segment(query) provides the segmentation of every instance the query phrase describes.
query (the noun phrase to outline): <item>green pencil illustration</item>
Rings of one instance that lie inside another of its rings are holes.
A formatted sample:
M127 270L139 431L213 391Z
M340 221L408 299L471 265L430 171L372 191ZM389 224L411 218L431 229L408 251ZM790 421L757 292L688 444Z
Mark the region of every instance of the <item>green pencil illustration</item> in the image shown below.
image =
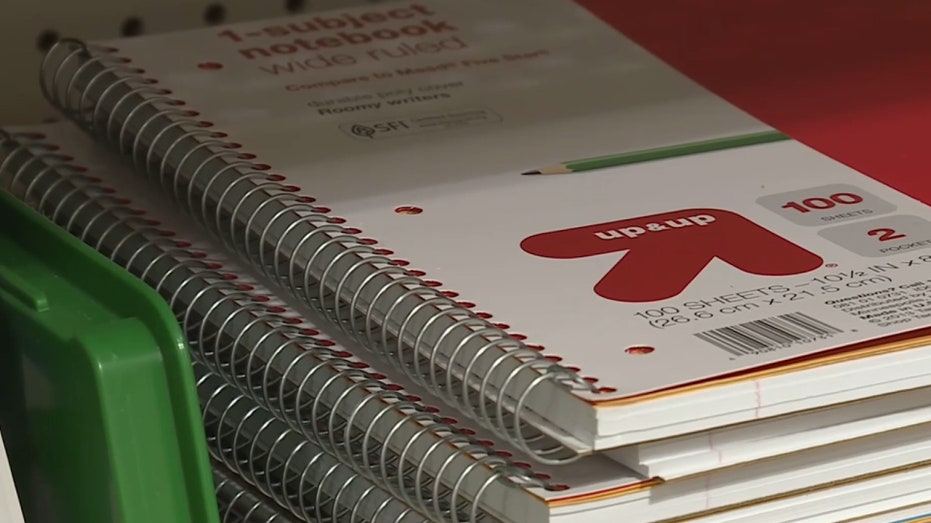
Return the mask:
M713 139L631 152L581 159L573 160L524 172L523 175L535 175L568 174L628 164L687 155L784 140L790 138L777 131L766 131L757 133Z

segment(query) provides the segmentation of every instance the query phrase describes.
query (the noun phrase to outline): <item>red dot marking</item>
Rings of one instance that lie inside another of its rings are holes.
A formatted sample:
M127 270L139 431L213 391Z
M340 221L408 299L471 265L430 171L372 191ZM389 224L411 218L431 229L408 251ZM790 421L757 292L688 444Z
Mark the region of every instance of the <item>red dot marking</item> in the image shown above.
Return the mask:
M447 298L455 298L459 296L459 292L449 290L445 290L440 292Z
M523 334L517 333L510 333L510 337L516 340L521 341L526 340L527 336Z
M613 387L600 387L600 388L596 390L600 393L608 394L617 392L617 389Z
M351 235L359 234L363 231L362 230L354 227L349 227L347 228L343 228L341 232L345 233L346 234L353 234Z
M328 339L319 339L315 342L319 345L325 347L330 347L335 345L337 344L333 341Z
M240 153L237 157L238 159L247 160L255 159L257 155L250 153Z
M398 214L411 215L415 215L420 214L424 211L422 208L415 206L400 206L395 208L394 212Z
M231 149L238 149L242 147L242 144L233 142L230 142L226 144L226 148Z
M655 348L651 346L632 346L625 349L626 354L639 355L644 355L649 354L655 351Z
M202 70L218 70L223 68L222 64L215 62L204 62L198 64L197 67Z
M304 196L299 196L298 195L297 200L302 203L312 203L316 201L316 198L310 196L302 195Z
M346 219L339 217L329 217L327 220L328 223L335 224L344 224L346 221Z
M480 312L475 312L475 316L476 316L481 319L490 319L494 316L492 314L487 312L479 311Z
M331 210L331 209L327 207L317 206L318 207L314 207L313 212L321 214L326 214L332 211Z
M267 296L263 296L259 295L261 296L256 296L252 297L252 300L256 302L267 302L271 299Z
M416 277L422 277L426 275L426 272L416 269L410 269L406 272L411 276Z
M434 280L425 280L423 283L424 286L434 288L442 286L442 283L438 281Z
M394 254L394 252L388 249L383 248L379 248L372 251L375 255L385 256L389 256Z
M400 384L386 384L386 388L391 391L398 392L403 390L403 388ZM383 378L375 378L378 379L385 379Z
M372 238L362 238L357 240L359 243L365 245L370 245L368 246L374 245L378 243L378 241Z
M259 163L260 164L253 164L251 168L262 171L271 169L271 166L267 164L263 164Z
M234 280L238 279L238 275L231 273L225 273L221 275L221 279L226 280Z
M410 262L406 260L397 259L395 260L391 260L388 264L400 267L409 266Z
M564 491L570 489L570 485L560 484L549 485L548 490L555 491Z
M304 335L305 336L316 336L320 334L319 330L309 328L305 328L300 330L300 334ZM346 356L339 356L342 357L348 357Z
M286 180L284 179L286 178L282 175L278 174L269 174L266 179L269 181L278 182Z
M463 308L470 309L476 307L476 304L472 302L468 301L460 301L456 303L461 307Z
M504 330L506 330L510 329L510 325L503 323L497 322L499 323L493 323L493 325L497 328Z
M549 361L557 363L563 361L563 358L559 356L553 355L547 355L543 358Z

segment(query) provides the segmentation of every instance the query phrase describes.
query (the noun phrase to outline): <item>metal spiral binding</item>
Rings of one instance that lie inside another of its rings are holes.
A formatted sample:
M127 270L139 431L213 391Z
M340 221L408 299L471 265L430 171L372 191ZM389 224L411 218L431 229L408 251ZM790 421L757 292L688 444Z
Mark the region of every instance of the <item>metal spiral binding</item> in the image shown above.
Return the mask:
M11 136L0 131L0 181L3 187L156 289L166 298L186 333L194 359L287 424L290 428L344 462L363 477L377 483L424 514L439 521L477 521L484 517L479 510L485 490L495 481L507 487L533 487L556 490L561 487L503 457L473 437L471 431L456 429L450 421L376 374L366 371L363 364L302 325L257 289L238 280L189 245L170 236L131 207L128 202L107 190L68 158L25 136ZM433 472L424 467L431 456L446 456L442 466ZM481 489L467 486L469 477L484 478ZM469 507L468 519L457 519L462 507ZM413 449L428 445L430 450L420 453ZM415 465L411 474L407 462Z
M209 449L213 458L265 496L301 520L328 523L376 521L388 523L423 522L424 518L399 500L373 484L306 440L220 378L195 365L198 392L200 397Z
M282 176L267 174L269 166L251 161L255 157L237 152L238 145L225 140L226 134L208 129L212 124L195 119L198 113L181 108L184 102L170 97L171 91L159 88L112 49L90 46L77 40L62 40L46 54L41 67L41 86L46 98L82 128L111 144L216 236L278 284L321 313L370 349L402 369L410 379L429 388L446 401L545 464L563 464L581 456L527 422L528 402L535 390L549 383L563 388L596 392L613 392L609 387L598 388L578 374L461 305L391 259L390 253L348 228L326 208L313 205L313 198L297 195L298 187L286 185Z
M234 474L224 468L222 464L214 462L212 465L215 490L221 523L295 523L294 519L271 504L259 494L255 493L236 479Z

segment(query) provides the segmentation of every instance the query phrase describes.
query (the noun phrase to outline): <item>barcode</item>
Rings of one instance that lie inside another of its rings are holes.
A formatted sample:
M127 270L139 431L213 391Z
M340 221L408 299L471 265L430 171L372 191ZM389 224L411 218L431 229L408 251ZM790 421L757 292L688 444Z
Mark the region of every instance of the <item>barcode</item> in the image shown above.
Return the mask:
M800 312L796 312L705 331L695 334L700 339L716 346L736 356L754 355L785 348L794 344L807 342L841 333L842 330Z

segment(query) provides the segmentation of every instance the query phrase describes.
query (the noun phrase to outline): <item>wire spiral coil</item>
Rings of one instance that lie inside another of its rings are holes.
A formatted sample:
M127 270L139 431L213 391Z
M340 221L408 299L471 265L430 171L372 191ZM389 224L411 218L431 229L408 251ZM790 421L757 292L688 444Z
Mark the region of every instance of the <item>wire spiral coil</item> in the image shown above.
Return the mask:
M131 206L131 202L101 185L101 181L38 137L0 133L0 180L4 188L159 291L175 313L187 337L195 361L223 379L245 397L271 412L292 430L344 462L363 477L386 486L388 491L435 521L481 521L482 496L491 485L559 489L524 467L502 456L472 436L471 430L455 428L451 421L375 373L366 370L367 366L290 314L254 284L238 278L186 242L177 239ZM431 459L438 464L434 471L426 468Z
M195 364L198 391L200 396L209 448L213 458L277 504L302 520L324 523L357 522L423 522L424 518L383 490L378 488L317 447L311 445L298 434L218 377Z
M313 198L298 194L300 188L286 184L283 176L268 173L270 166L254 162L255 156L239 152L240 145L226 140L227 135L216 130L163 88L111 48L91 46L80 41L63 39L45 55L41 70L41 87L47 99L80 127L114 147L227 246L297 298L323 314L338 327L402 370L413 381L428 388L449 403L544 464L560 464L574 461L580 455L527 421L535 418L528 405L538 388L549 386L594 392L603 391L586 379L482 317L403 266L373 240L362 237L328 209L314 204Z
M237 479L219 463L213 462L212 467L215 490L221 523L292 523L294 520L252 491Z

